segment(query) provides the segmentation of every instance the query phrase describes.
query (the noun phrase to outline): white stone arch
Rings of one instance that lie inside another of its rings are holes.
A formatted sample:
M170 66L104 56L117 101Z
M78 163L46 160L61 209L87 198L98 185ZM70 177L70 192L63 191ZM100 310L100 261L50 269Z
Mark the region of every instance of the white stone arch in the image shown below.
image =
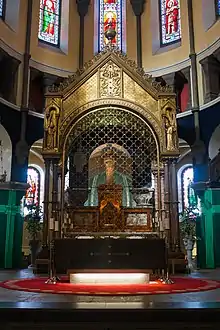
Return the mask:
M220 125L218 125L214 131L210 139L209 144L208 150L209 156L209 157L211 160L215 158L219 152L220 146Z
M0 159L0 175L4 173L5 170L7 174L6 181L10 181L11 179L11 172L12 154L12 145L10 137L5 128L0 124L0 138L1 144L0 151L2 148L2 156L0 153L0 157L3 159ZM1 150L0 152L1 154Z

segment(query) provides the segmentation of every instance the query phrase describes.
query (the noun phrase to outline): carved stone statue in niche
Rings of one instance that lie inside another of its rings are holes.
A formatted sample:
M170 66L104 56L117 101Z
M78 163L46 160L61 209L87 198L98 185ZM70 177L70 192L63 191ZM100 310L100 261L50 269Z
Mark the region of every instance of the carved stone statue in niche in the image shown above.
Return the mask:
M166 134L166 149L169 151L175 151L177 147L176 133L177 131L176 122L175 111L171 108L166 108L163 115L164 122L165 126Z
M46 148L50 150L56 149L57 148L58 140L58 128L59 114L59 110L52 106L46 114L45 121L46 140Z

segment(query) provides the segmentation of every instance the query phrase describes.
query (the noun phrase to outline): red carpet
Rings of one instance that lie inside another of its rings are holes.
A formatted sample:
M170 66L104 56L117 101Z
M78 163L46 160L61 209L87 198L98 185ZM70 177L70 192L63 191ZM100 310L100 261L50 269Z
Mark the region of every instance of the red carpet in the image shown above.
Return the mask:
M158 281L152 282L150 284L114 285L102 285L92 284L88 285L78 284L71 284L64 281L60 282L56 284L45 284L46 278L34 278L32 279L28 279L10 280L0 283L1 287L13 290L41 293L61 294L90 295L142 295L165 294L184 293L204 291L220 288L220 282L208 280L204 280L192 278L174 278L174 284L164 284Z

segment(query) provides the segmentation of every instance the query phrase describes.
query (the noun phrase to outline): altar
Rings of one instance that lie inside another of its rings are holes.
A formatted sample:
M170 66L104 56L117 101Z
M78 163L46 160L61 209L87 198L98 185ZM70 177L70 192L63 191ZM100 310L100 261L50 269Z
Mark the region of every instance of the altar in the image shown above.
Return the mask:
M59 239L55 240L55 258L56 268L59 273L68 273L70 269L78 272L83 270L101 272L108 270L117 272L122 269L124 272L133 270L135 272L146 271L150 272L153 270L166 269L167 262L165 241L163 239L159 239L156 235L148 235L136 236L129 234L120 239L120 234L110 236L103 233L100 237L90 236L81 236L71 239ZM74 253L69 253L69 251L74 251Z
M57 272L92 272L96 271L100 273L125 271L150 273L159 269L167 269L167 247L174 249L178 245L179 239L177 197L174 191L176 180L175 162L178 156L175 95L168 86L163 86L147 75L122 53L110 47L100 53L82 69L72 76L67 78L58 86L51 86L46 95L43 155L45 161L44 224L43 246L53 243L54 251L54 267Z

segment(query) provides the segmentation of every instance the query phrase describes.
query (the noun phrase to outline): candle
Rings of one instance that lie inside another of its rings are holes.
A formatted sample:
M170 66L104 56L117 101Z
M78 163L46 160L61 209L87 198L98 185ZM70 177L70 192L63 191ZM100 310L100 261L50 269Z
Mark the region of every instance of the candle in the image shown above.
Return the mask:
M55 221L55 231L58 232L59 230L59 221Z
M50 218L49 227L50 230L54 230L54 218Z

